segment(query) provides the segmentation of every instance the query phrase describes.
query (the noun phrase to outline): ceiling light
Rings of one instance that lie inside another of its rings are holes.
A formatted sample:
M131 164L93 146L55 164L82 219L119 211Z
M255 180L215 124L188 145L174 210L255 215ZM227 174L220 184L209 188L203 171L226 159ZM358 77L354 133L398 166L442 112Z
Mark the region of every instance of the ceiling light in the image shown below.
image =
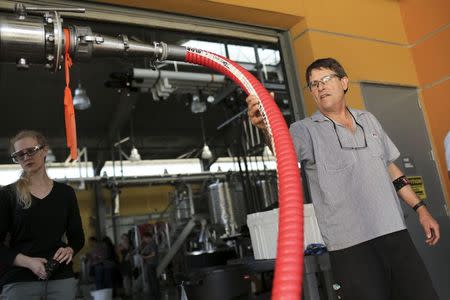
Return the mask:
M128 159L131 161L140 161L141 159L141 157L136 147L133 146L132 150L131 148L131 152L130 155Z
M204 102L200 101L200 97L197 95L193 95L191 105L191 109L192 113L196 114L197 113L201 113L205 111L206 111L206 105Z
M81 83L80 85L79 83L78 88L75 89L75 95L73 99L73 104L75 109L79 110L83 110L88 109L91 105L91 104L90 100L87 94L85 89L82 88Z
M208 160L212 159L213 156L211 150L210 150L208 145L206 144L205 144L202 150L201 157L203 159Z

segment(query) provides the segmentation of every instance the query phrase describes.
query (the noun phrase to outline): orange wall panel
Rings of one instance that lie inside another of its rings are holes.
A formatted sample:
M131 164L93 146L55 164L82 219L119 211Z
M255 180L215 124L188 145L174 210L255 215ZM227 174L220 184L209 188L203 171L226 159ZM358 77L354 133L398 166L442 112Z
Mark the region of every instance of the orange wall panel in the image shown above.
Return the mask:
M289 32L290 32L292 40L293 39L297 39L300 34L302 34L308 30L308 26L305 18L302 18L297 24L290 28Z
M347 73L351 75L350 80L357 81L362 81L360 80L416 86L418 84L415 67L413 61L412 56L408 48L395 45L345 37L315 32L311 32L311 44L315 58L326 57L334 57L343 65Z
M214 0L207 0L207 2L213 2L241 7L253 8L253 9L270 11L290 15L301 16L305 16L304 4L304 0L283 0L279 1L267 0Z
M266 3L255 8L243 1L239 6L233 3L238 1L217 1L217 2L201 0L192 0L186 1L172 0L158 1L136 0L95 0L95 2L119 5L130 7L148 9L162 11L172 13L188 15L240 23L254 25L285 29L289 29L301 20L301 16L296 15L298 10L281 9L273 10L267 9L263 7L270 2L266 1ZM230 2L234 4L228 4L224 2Z
M430 32L439 28L450 22L450 1L446 0L402 0L397 2L399 3L406 33L409 41L409 43L414 43L421 38Z
M446 30L438 33L432 36L425 41L413 47L412 52L419 80L421 85L425 85L443 78L450 75L450 27Z
M407 40L402 21L399 7L397 1L387 0L344 0L340 1L328 0L305 0L305 7L307 23L309 28L319 29L330 32L336 32L368 38L399 43L406 44Z
M431 136L443 180L446 185L447 195L450 196L450 181L447 170L444 147L444 139L447 133L450 129L450 101L448 97L450 94L450 80L447 81L422 91L423 99L422 101L424 105L429 125L431 132Z
M303 87L306 86L305 76L305 72L308 65L313 62L316 58L314 55L311 42L311 35L309 32L305 32L301 37L293 41L293 46L297 64L297 68L301 81L300 85Z

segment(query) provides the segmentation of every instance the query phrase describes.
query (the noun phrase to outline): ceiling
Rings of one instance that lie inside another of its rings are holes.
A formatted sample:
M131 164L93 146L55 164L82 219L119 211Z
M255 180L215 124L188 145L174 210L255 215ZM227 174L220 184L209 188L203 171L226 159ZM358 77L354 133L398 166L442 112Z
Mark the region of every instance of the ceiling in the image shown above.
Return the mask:
M175 88L167 99L155 101L149 91L143 92L136 88L126 88L127 82L136 85L129 71L134 67L145 68L148 63L145 59L127 61L116 58L93 60L89 62L75 62L71 70L71 84L72 92L79 82L86 90L92 104L90 109L76 112L78 147L87 147L88 157L98 169L105 160L117 159L119 151L111 146L122 138L130 136L132 140L121 145L125 153L129 153L133 142L138 149L143 159L176 158L191 151L191 157L198 156L203 144L201 125L201 116L204 120L206 141L216 156L225 156L229 153L227 149L239 142L242 129L240 122L231 123L219 131L217 127L245 109L245 95L232 83L228 81L206 87L195 81L171 82ZM9 138L22 129L33 129L41 132L48 137L50 146L55 154L58 161L64 161L70 153L65 145L64 106L63 108L64 72L52 74L41 66L32 66L26 71L20 71L12 64L0 64L0 87L2 103L0 114L3 126L0 127L0 163L10 163L9 154ZM94 32L112 35L123 33L132 38L148 42L163 41L169 44L181 44L191 39L197 39L213 41L220 39L212 36L197 36L192 34L159 30L150 30L144 27L117 25L108 22L102 24L84 21L65 19L65 23L91 26ZM214 96L217 101L213 104L207 103L207 110L202 114L192 114L190 107L192 93L200 90L203 102L209 94ZM289 98L278 81L274 86L278 87L277 100L282 108L289 114L288 104L285 99ZM177 65L179 71L207 73L212 72L201 67ZM233 40L225 41L222 36L219 41L276 49L277 45L265 45ZM167 70L174 70L174 65L168 64L161 68ZM246 66L256 74L254 66Z

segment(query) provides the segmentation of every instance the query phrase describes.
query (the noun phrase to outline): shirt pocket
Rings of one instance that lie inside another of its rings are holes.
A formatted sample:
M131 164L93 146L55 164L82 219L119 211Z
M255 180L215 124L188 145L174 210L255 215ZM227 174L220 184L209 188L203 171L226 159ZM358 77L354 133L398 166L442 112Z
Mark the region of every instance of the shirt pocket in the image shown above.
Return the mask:
M339 150L335 153L330 153L324 157L323 162L323 167L326 173L338 173L349 168L353 167L356 161L355 155L352 150Z
M346 202L353 198L352 194L353 190L350 185L352 184L354 173L354 169L355 163L353 163L339 169L329 169L321 168L318 172L318 179L321 190L324 196L324 202L332 207L338 207L342 206Z

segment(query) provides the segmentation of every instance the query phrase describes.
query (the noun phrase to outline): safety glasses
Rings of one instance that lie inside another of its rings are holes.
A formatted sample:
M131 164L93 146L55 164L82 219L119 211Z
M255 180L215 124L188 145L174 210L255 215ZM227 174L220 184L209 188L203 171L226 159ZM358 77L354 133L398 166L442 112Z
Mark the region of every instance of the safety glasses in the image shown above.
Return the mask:
M36 146L23 149L19 151L17 151L11 154L12 161L16 163L18 163L24 160L25 159L25 155L27 155L30 157L34 156L36 153L45 147L45 145L36 145Z

